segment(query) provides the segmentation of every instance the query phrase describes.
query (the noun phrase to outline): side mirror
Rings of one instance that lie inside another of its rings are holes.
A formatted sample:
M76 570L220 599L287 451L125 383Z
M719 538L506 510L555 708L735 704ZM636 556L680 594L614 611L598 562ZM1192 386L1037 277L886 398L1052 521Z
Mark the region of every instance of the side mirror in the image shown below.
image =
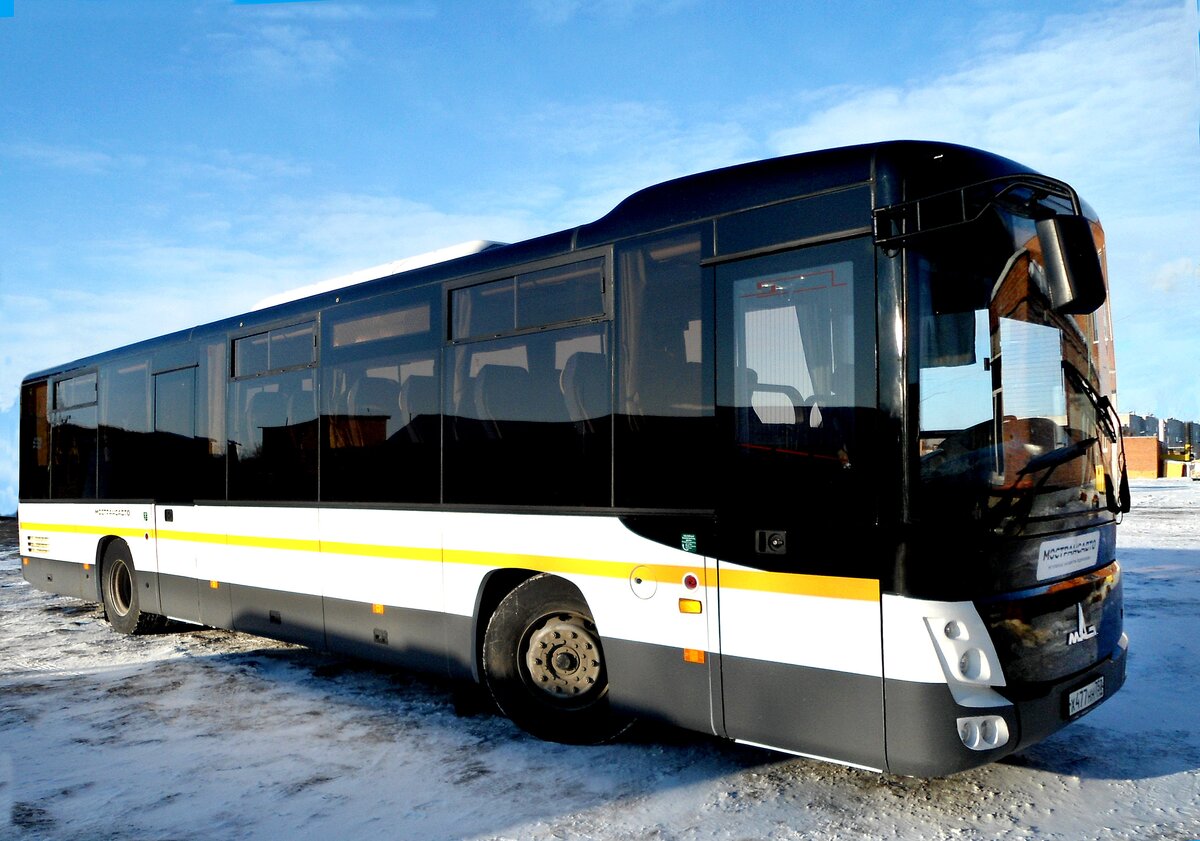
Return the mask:
M1050 301L1056 312L1080 315L1094 312L1105 300L1106 294L1104 277L1089 220L1080 215L1060 215L1036 221L1036 229L1042 252Z

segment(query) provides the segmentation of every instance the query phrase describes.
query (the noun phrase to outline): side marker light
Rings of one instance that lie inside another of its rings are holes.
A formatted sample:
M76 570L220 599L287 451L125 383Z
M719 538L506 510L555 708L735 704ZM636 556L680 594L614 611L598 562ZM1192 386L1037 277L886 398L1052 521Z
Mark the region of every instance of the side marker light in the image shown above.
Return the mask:
M372 613L378 615L383 615L385 612L385 608L383 604L376 604L372 604Z
M216 580L210 580L209 584L210 588L214 590L219 589L219 582Z
M704 650L690 649L683 649L683 658L685 662L700 664L705 663L706 657Z
M680 598L678 603L680 612L686 614L701 614L703 609L702 602L696 599Z

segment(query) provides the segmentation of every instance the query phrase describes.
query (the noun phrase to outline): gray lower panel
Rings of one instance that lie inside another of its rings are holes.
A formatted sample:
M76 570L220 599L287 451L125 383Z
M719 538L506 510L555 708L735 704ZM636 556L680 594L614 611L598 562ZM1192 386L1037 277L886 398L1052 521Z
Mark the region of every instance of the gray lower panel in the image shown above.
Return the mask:
M714 734L712 704L712 681L709 670L715 667L715 655L707 655L708 663L700 664L684 661L682 649L616 639L603 640L603 649L610 687L609 691L611 704L645 718L652 718L691 730Z
M729 737L791 751L879 769L885 768L883 684L882 678L727 656L721 659L726 733Z
M333 651L357 657L390 663L420 670L446 674L446 621L449 617L438 612L383 606L380 613L370 604L327 598L324 602L325 635L328 648Z
M43 558L22 556L22 573L25 580L36 589L93 602L100 602L97 574L96 565L89 565L86 569L82 564Z
M233 627L232 592L232 586L226 583L199 581L198 586L198 598L199 620L202 624L209 626L229 629Z
M321 596L317 596L264 589L235 584L230 586L234 629L243 632L292 642L316 648L325 648L325 631Z
M1014 750L1020 730L1016 710L1013 706L966 708L957 705L947 684L928 684L886 680L885 685L887 723L887 769L894 773L920 777L943 776L995 761ZM957 721L958 717L997 715L1003 716L1013 737L1008 745L989 751L974 751L965 747L959 735Z
M894 773L916 776L939 776L955 773L995 761L1039 742L1080 716L1071 716L1067 708L1067 696L1074 690L1104 678L1104 700L1119 690L1125 680L1126 656L1124 649L1119 649L1117 655L1073 676L1053 683L1016 685L999 690L1011 697L1013 704L994 707L968 708L957 705L945 684L921 684L889 680L885 682L887 723L887 769ZM957 718L996 715L1004 718L1010 733L1009 743L989 751L973 751L964 746L958 734Z
M162 614L178 619L196 622L200 621L198 603L198 581L193 578L160 573L157 577L158 589Z

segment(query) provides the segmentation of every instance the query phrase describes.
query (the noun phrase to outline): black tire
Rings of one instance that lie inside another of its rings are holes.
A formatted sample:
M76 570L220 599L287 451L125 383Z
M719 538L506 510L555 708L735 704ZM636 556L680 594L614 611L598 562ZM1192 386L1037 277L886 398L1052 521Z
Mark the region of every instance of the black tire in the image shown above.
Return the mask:
M630 726L633 718L615 713L609 703L607 674L599 635L585 600L574 586L564 580L543 573L523 582L503 599L488 622L484 638L482 662L485 683L500 709L523 730L544 740L570 744L597 744L613 740Z
M106 616L111 626L117 631L124 634L140 634L160 629L165 623L165 618L156 614L143 613L139 607L137 576L128 547L120 541L115 541L107 547L103 557L101 575L101 594Z

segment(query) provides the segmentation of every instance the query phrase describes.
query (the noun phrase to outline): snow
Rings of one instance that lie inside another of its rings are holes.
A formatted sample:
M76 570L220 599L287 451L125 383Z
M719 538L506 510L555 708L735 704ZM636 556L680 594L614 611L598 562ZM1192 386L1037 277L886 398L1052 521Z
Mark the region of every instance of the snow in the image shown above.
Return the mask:
M1105 704L1019 758L939 780L900 778L785 756L681 731L642 730L615 744L590 749L544 743L525 736L468 690L241 634L179 625L153 637L125 637L108 630L97 607L33 590L21 580L13 522L6 521L0 545L0 839L328 839L390 838L447 841L454 839L881 839L1200 839L1200 733L1194 706L1200 694L1200 483L1184 479L1134 482L1134 507L1118 531L1131 650L1127 686Z

